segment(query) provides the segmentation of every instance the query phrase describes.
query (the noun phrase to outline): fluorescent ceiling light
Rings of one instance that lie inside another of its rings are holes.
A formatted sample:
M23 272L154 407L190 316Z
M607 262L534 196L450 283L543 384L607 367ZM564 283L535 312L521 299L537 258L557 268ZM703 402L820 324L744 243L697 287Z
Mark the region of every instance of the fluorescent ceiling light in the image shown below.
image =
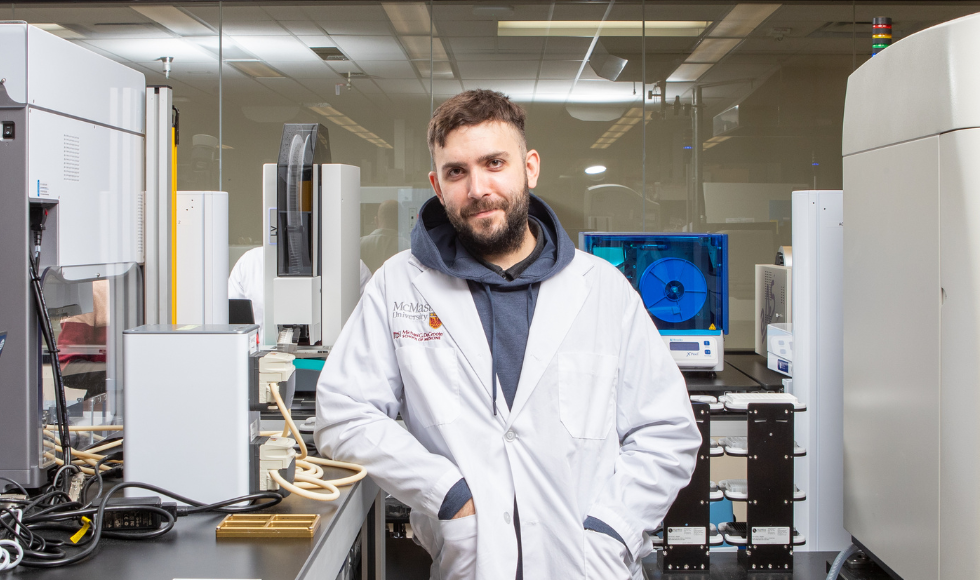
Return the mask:
M233 38L236 44L253 55L267 62L321 62L322 59L303 43L291 36L235 36Z
M745 38L779 8L781 4L737 4L711 31L708 36L717 38L724 37Z
M31 23L31 25L51 33L64 39L75 39L84 38L84 36L73 30L64 27L55 23Z
M326 117L330 121L375 145L380 148L393 149L393 147L381 138L360 125L333 107L328 103L316 103L305 105L311 110Z
M430 34L431 23L428 9L424 3L382 3L382 6L399 35L426 35Z
M588 167L584 170L586 174L591 175L595 175L603 173L608 169L604 166L598 165Z
M603 21L498 21L498 36L546 36L569 37L594 37L598 31L599 36L617 36L638 37L643 35L643 21ZM646 21L645 36L676 37L699 37L711 23L711 21Z
M131 6L132 9L177 34L182 36L211 35L216 34L211 28L176 7L159 5L155 6L144 6Z
M715 63L720 60L740 43L743 39L725 39L706 38L701 41L697 47L684 61L688 63Z
M714 65L710 63L686 63L681 65L667 78L667 82L693 82L697 80Z
M280 78L285 76L273 69L263 62L256 60L226 60L225 62L241 72L253 78Z
M429 60L430 56L430 42L432 48L433 60L448 60L449 58L441 39L435 38L430 40L430 36L403 36L399 38L412 60Z
M450 62L442 61L437 61L432 64L432 77L439 79L451 79L455 78ZM428 61L422 60L424 61L413 61L413 63L422 77L426 77L430 76L430 69Z
M779 8L781 4L738 4L717 24L700 44L668 78L666 82L695 82L709 70L713 64L718 62L764 21Z
M640 121L643 116L642 108L638 107L634 107L630 109L605 132L591 147L593 149L605 149L614 143ZM652 117L652 112L648 112L645 117L649 121Z

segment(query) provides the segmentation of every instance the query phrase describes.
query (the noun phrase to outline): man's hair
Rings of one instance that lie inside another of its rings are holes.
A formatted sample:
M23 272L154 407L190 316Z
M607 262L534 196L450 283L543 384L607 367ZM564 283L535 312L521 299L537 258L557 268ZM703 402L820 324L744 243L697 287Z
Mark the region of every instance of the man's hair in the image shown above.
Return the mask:
M434 154L435 146L445 147L447 136L453 131L461 127L476 125L486 122L502 122L510 125L518 132L522 153L527 151L525 131L526 112L502 93L485 89L475 89L458 94L443 103L435 110L428 126L427 138L430 154Z

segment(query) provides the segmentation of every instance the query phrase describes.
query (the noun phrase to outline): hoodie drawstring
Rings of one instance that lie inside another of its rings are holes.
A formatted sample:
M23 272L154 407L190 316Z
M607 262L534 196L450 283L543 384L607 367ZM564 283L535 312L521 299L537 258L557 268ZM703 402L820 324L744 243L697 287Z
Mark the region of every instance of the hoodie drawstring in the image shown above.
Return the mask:
M497 407L496 403L497 395L497 372L495 352L495 322L493 300L493 296L488 284L482 283L483 287L487 295L490 306L490 344L491 356L492 378L492 413L495 417L497 413Z

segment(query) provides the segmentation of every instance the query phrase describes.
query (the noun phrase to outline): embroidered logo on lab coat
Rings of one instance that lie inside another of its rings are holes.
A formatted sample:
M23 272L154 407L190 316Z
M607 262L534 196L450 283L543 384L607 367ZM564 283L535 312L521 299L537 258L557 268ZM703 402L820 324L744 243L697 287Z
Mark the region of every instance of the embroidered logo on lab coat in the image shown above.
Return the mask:
M442 326L442 322L434 311L429 313L429 326L433 329L438 329Z

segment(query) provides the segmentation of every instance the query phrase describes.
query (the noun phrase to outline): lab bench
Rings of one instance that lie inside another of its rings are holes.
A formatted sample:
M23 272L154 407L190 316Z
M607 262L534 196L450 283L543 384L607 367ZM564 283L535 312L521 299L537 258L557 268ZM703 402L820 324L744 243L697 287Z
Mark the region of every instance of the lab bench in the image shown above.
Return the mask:
M78 564L55 569L19 568L5 574L4 578L39 578L45 580L111 580L115 579L170 580L177 578L245 578L267 580L335 580L345 565L354 542L360 542L361 575L350 576L350 580L383 580L385 576L385 555L384 494L369 477L340 489L340 498L331 502L322 502L291 495L275 506L258 514L320 514L321 521L313 539L217 539L216 527L225 518L225 514L201 514L179 518L171 531L155 540L131 541L103 539L95 555ZM324 468L326 478L342 477L350 473L341 469Z

